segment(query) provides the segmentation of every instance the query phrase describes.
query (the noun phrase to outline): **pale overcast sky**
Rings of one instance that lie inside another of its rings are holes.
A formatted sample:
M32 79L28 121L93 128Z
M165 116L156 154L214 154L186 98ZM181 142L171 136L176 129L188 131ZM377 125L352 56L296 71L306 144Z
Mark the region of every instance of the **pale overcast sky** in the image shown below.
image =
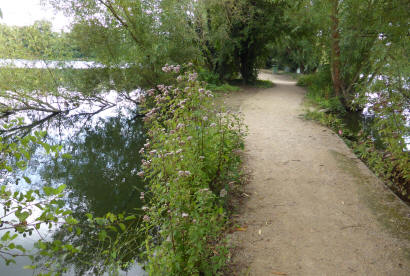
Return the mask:
M0 19L0 23L4 23L10 25L15 25L20 26L29 25L33 24L35 20L42 20L44 19L52 22L54 31L59 31L69 24L70 20L60 13L56 14L51 8L47 9L40 5L40 0L0 0L0 8L3 14L3 19Z

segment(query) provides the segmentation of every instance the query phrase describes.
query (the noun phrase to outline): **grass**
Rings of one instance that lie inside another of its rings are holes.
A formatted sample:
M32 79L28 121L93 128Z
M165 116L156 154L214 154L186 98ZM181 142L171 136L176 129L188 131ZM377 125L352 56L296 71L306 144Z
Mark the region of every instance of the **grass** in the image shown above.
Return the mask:
M243 84L243 80L239 79L234 80L230 82L232 83L225 83L221 85L211 84L207 84L206 88L215 92L236 92L241 90L240 86L244 85ZM271 88L275 86L276 85L272 82L268 80L257 80L253 83L248 85L257 88Z
M252 85L258 88L271 88L275 86L274 83L268 80L258 80L253 84Z
M253 87L260 88L271 88L275 86L276 85L272 82L268 80L257 80L253 82L254 83L244 84ZM236 86L240 86L244 85L243 79L236 79L231 81L231 84Z
M208 89L213 91L224 92L235 92L240 90L240 88L239 86L231 85L227 83L225 83L221 85L211 84L209 84L205 87Z

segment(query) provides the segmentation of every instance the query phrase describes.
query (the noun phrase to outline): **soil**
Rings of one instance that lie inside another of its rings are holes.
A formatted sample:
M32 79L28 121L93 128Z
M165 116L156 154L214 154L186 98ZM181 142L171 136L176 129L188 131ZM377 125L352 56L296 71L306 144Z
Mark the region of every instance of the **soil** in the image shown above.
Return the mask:
M295 85L295 81L288 76L261 73L259 78L274 81L275 87L267 89L246 89L226 96L228 105L238 108L243 114L245 122L249 128L244 154L245 166L251 177L242 195L246 199L240 204L233 232L229 237L232 248L232 263L229 275L316 275L410 275L410 208L394 195L351 151L337 134L315 122L303 120L304 107L303 103L305 90Z

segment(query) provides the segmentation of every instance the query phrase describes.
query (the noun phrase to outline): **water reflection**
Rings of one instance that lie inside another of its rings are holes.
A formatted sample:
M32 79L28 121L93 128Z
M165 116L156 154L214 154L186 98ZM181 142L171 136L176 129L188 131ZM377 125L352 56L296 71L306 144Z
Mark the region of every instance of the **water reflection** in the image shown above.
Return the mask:
M15 127L14 131L8 130L6 135L17 134L21 136L26 135L35 128L46 129L50 123L66 124L67 121L87 120L98 113L109 109L126 106L137 110L137 102L140 91L135 80L136 68L130 68L122 70L118 69L98 68L83 70L73 69L53 70L18 68L1 68L0 75L0 120L9 120L16 117L21 117L25 119L24 125ZM69 120L68 117L76 117Z
M49 183L65 183L70 189L69 202L72 208L84 205L85 201L89 211L98 216L103 215L108 212L128 211L137 206L135 200L133 187L138 187L142 185L140 178L135 174L140 164L141 158L137 151L143 146L145 137L142 123L139 118L134 119L127 117L115 117L107 119L102 119L94 125L87 126L63 142L64 152L68 152L74 157L70 160L62 159L53 159L44 164L40 172L42 179Z
M90 212L94 216L103 216L109 212L117 214L124 213L137 213L142 204L138 195L145 185L137 175L141 162L141 157L138 152L145 140L144 128L141 119L128 109L122 108L116 107L92 117L87 117L87 121L81 120L75 120L71 117L67 117L65 121L62 115L54 118L49 123L47 143L63 145L63 152L72 154L72 159L54 158L50 156L46 156L41 148L36 149L26 172L34 181L31 185L38 187L44 185L58 186L64 183L67 187L67 193L65 199L67 207L73 211L73 216L80 221L82 230L80 235L70 233L62 229L55 229L51 238L56 238L76 246L82 245L82 254L72 257L55 256L59 261L75 267L72 272L78 275L84 275L92 266L95 270L92 274L98 274L104 263L104 259L97 259L102 248L109 248L109 244L102 244L96 236L98 232L88 226L86 222L86 214ZM125 226L131 230L122 239L127 239L127 248L123 248L122 255L117 257L117 261L125 262L136 259L137 250L142 238L138 233L138 220ZM117 231L110 234L112 239L116 238Z
M380 134L380 130L376 123L378 119L382 118L387 119L387 116L394 116L394 115L385 115L383 116L374 111L374 106L376 102L380 100L380 96L376 93L367 93L366 96L369 100L363 110L361 110L354 112L350 111L343 114L341 118L346 127L354 134L358 134L359 132L363 132L364 136L371 137L377 149L385 150L386 147ZM410 109L406 105L402 111L396 111L396 115L400 114L405 117L404 123L407 128L410 127ZM410 135L408 135L408 132L403 132L402 136L404 140L404 150L410 151ZM350 137L350 139L357 139L357 137Z
M72 154L73 158L69 160L50 159L44 163L40 170L41 179L47 183L54 185L64 183L68 186L67 205L73 212L73 216L80 221L82 227L81 236L61 229L55 232L54 237L76 246L82 245L82 251L80 255L64 259L65 263L75 265L76 275L83 275L91 266L95 268L94 274L99 274L98 269L103 266L104 259L95 259L102 249L109 248L109 244L103 244L97 238L95 229L89 228L86 222L86 214L90 212L94 216L103 216L109 212L117 214L134 212L142 206L138 193L143 189L144 184L136 174L142 161L138 151L142 146L145 139L143 125L140 119L129 116L118 116L105 119L100 119L94 124L84 127L78 133L63 141L64 151ZM131 237L127 236L128 248L124 248L122 254L117 260L123 262L135 259L136 251L141 241L141 237L136 230ZM130 229L137 230L138 226L134 221L132 225L127 225ZM113 240L117 232L109 233Z
M69 233L63 229L53 229L48 239L59 239L77 246L82 245L82 253L73 257L61 256L53 256L58 262L73 267L67 275L85 275L92 268L91 275L100 274L105 260L100 258L102 249L109 248L110 244L99 241L96 236L98 232L87 225L85 215L90 212L94 216L102 216L109 212L116 214L138 213L142 203L138 197L145 184L136 174L140 169L141 157L138 152L145 140L145 133L136 102L139 91L132 83L125 84L127 79L132 72L119 71L104 73L104 68L88 70L66 70L64 76L67 80L63 89L59 82L57 94L42 95L41 87L31 92L39 94L36 103L29 104L38 107L42 104L51 108L58 108L57 111L48 110L23 109L13 112L0 114L0 119L5 121L17 116L25 118L25 124L0 134L12 140L15 135L23 136L36 130L47 130L47 142L54 145L58 144L63 146L62 152L71 154L73 159L56 158L45 154L42 148L32 148L33 154L25 174L33 180L31 184L21 182L17 189L36 188L46 185L56 186L67 184L66 206L73 211L73 216L81 222L81 235ZM138 254L137 249L142 238L138 231L139 219L128 223L126 232L108 232L111 241L117 238L128 243L114 259L119 263L135 260ZM23 265L31 264L28 259L19 259L18 266L8 267L0 262L0 275L31 275L32 272L21 269ZM9 91L26 93L35 77L36 71L31 71L33 79L14 79L14 84L22 88ZM129 269L129 275L142 275L142 271L137 265ZM1 78L11 80L7 74L17 71L1 71ZM12 83L8 84L0 84L12 88ZM53 87L45 86L44 91ZM46 261L39 257L38 262ZM23 72L19 71L17 75L21 76ZM98 75L98 79L92 77ZM76 82L70 80L75 78Z

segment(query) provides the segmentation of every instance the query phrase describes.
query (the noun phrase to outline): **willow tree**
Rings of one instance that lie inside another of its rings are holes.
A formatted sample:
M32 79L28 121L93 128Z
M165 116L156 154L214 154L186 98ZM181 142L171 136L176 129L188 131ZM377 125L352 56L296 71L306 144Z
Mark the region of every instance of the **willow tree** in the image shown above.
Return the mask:
M410 15L409 2L404 0L368 0L364 1L346 0L305 0L297 9L298 16L304 15L302 11L306 9L312 12L305 15L299 24L295 17L291 26L296 29L307 29L302 25L310 18L317 20L316 28L311 29L311 41L317 43L323 49L320 58L320 65L332 76L324 86L329 86L333 88L333 95L340 100L346 111L362 110L366 105L375 116L374 130L378 134L388 157L388 163L383 158L377 166L382 167L387 176L399 185L395 188L404 196L408 196L410 192L409 181L410 177L408 147L406 140L410 135L410 128L408 124L408 113L410 104L409 81L409 68L408 64L410 49L408 29L408 19ZM295 45L299 43L297 37L293 37Z
M218 75L220 79L232 78L239 72L247 83L256 79L256 70L258 59L266 53L266 45L276 37L281 30L280 23L286 1L258 0L225 0L221 1L211 0L198 1L182 0L148 0L144 1L122 0L100 0L96 1L88 0L84 1L74 0L65 1L61 0L46 0L56 8L66 11L74 20L74 31L79 35L75 36L84 50L94 53L99 61L107 64L132 63L141 67L138 73L142 84L153 85L160 77L163 64L168 63L181 63L193 61L200 65L204 65L208 70Z
M280 35L283 30L282 20L284 11L287 5L287 1L249 0L218 1L212 0L199 1L198 8L196 11L195 29L198 43L201 47L201 51L205 59L208 69L218 75L220 79L228 79L233 77L239 73L245 82L250 83L257 79L256 70L261 61L268 53L267 45Z
M188 61L195 61L199 55L197 48L193 45L189 28L184 28L188 16L187 11L187 1L166 0L162 1L150 0L143 1L123 0L119 1L105 0L87 0L83 1L75 0L48 0L42 2L47 2L55 8L63 11L73 18L72 37L83 51L91 55L99 62L110 67L126 66L135 70L134 78L138 80L139 87L151 87L164 77L161 70L162 66L167 63L184 63Z
M387 57L395 55L394 51L398 49L402 42L408 40L408 27L409 6L407 1L399 0L390 1L382 0L355 1L351 0L338 1L332 0L330 4L331 48L331 63L333 84L334 92L341 100L347 108L356 108L353 104L356 95L362 87L368 87L378 75L380 75L389 65Z
M289 31L283 33L281 40L285 41L295 61L312 62L308 58L303 56L308 49L312 49L314 60L319 66L331 69L333 91L347 109L361 108L357 105L357 93L364 91L364 87L369 87L376 77L384 71L389 63L388 59L395 56L395 51L406 48L405 43L408 39L408 26L409 8L408 1L400 0L389 1L385 0L368 0L364 1L344 0L301 0L285 13L288 22L284 22ZM304 46L303 50L296 48L299 44Z
M298 67L304 73L311 73L318 69L320 65L327 62L327 34L325 24L327 14L323 12L323 8L309 1L296 1L291 3L284 11L282 31L269 46L270 52L270 58L274 59L271 61L281 66L286 66L295 72Z

